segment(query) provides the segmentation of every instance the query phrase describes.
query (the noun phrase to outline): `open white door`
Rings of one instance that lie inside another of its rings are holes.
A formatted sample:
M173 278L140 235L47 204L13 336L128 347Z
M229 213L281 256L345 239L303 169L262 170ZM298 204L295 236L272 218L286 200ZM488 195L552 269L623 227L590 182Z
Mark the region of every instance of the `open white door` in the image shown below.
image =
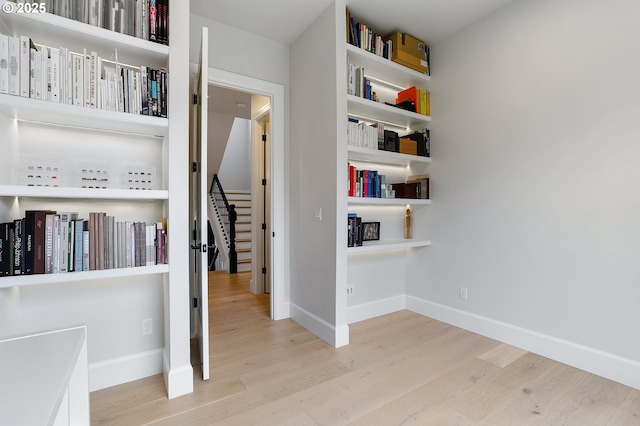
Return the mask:
M192 267L192 276L194 277L196 300L193 306L197 327L198 340L202 365L203 380L209 380L209 339L208 316L208 228L207 205L208 200L207 171L207 152L208 80L208 28L203 27L202 32L200 59L197 79L195 116L196 128L191 147L192 157L192 172L191 199L193 204L192 213L193 230L192 235L192 247L194 251Z

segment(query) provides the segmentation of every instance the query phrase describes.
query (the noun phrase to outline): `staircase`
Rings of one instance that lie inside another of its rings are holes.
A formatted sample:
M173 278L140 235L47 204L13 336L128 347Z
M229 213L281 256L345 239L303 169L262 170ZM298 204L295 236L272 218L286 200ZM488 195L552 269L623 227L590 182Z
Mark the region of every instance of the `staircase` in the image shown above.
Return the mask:
M252 251L251 228L251 216L252 212L251 191L239 191L231 190L225 192L229 204L235 204L237 213L236 232L236 248L238 263L237 272L251 271Z
M225 195L228 203L235 205L237 220L235 226L236 238L237 268L237 272L251 271L252 250L251 231L251 195L250 191L235 191L225 191ZM228 227L228 217L224 202L221 198L215 198L220 195L211 193L210 196L210 202L208 208L208 218L213 231L219 253L215 269L219 270L223 269L230 270L229 237L226 230Z

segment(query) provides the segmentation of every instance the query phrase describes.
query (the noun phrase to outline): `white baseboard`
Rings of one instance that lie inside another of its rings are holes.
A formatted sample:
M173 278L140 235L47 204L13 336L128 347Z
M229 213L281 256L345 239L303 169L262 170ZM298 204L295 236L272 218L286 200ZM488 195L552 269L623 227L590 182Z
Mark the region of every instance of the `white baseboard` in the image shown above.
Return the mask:
M585 346L527 329L519 327L422 299L406 295L406 308L412 311L435 319L526 350L629 386L640 389L640 362Z
M89 390L94 391L147 377L152 375L161 374L163 370L163 349L155 350L95 363L89 364Z
M308 330L323 340L335 347L343 346L349 343L349 329L347 324L335 327L324 320L298 306L293 303L289 303L290 317L295 321Z
M170 399L191 393L193 392L193 367L189 364L179 368L170 369L166 354L165 352L163 356L165 386L167 387L168 399Z
M353 306L347 307L347 323L350 324L372 318L388 314L405 309L406 307L406 299L404 295L390 298Z

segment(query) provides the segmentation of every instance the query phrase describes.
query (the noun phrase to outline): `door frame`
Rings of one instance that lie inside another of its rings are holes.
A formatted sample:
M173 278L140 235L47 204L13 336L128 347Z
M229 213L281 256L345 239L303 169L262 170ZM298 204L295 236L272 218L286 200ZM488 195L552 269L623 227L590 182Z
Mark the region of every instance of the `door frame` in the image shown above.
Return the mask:
M210 67L208 71L208 84L260 95L270 98L271 140L271 161L269 166L271 171L271 224L272 236L270 240L271 250L271 266L268 271L271 283L270 303L271 309L271 319L276 320L289 318L289 305L286 301L290 286L288 273L289 261L287 250L287 243L289 239L289 231L286 226L288 214L285 195L286 170L285 155L285 104L284 87L278 84Z
M270 215L271 193L271 171L267 162L271 153L271 140L270 104L268 103L253 114L251 119L252 163L252 191L254 203L252 203L252 259L257 259L252 264L252 279L250 287L251 292L255 294L271 293L270 280L270 274L262 274L262 265L268 269L272 267L270 247L266 242L270 240L266 237L271 231L271 223L272 219ZM263 142L263 135L267 136L267 140ZM262 223L266 223L266 229L262 228ZM266 184L261 184L264 177ZM264 129L266 121L268 128Z

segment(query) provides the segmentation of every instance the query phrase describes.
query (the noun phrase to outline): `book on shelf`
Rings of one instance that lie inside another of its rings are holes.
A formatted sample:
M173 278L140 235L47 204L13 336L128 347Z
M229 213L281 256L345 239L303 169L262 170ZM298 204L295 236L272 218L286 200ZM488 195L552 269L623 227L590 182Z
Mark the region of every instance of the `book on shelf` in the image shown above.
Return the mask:
M386 42L383 37L379 34L370 26L364 23L357 22L348 9L347 8L346 15L347 30L346 32L347 38L346 42L378 56L384 57L386 59L391 59L390 55L392 51L392 47L390 42Z
M348 181L347 185L348 191L348 196L353 197L376 198L391 198L390 188L388 187L385 175L379 173L375 170L359 170L353 165L348 162Z
M409 176L406 181L409 183L418 183L418 188L417 193L419 199L430 199L430 174L424 174L420 175Z
M45 2L48 12L59 16L127 35L168 45L169 40L168 27L169 13L168 0L58 0ZM153 27L153 36L149 31Z
M384 145L384 124L379 122L374 122L372 125L355 119L349 118L347 121L347 145L371 149L375 150L380 149L381 144Z
M0 67L0 92L30 98L102 109L112 111L167 117L167 72L166 68L154 69L144 65L132 67L102 58L96 51L84 49L80 52L73 52L63 46L47 46L33 41L27 36L14 37L0 34L0 63L6 54L5 67Z
M414 104L412 111L425 116L430 116L430 93L422 87L413 86L399 92L396 98L396 105L409 101Z
M24 217L0 224L0 277L22 275L67 273L93 270L112 269L139 266L149 266L167 263L166 225L164 221L148 222L119 221L104 212L89 212L89 221L78 217L76 212L57 212L45 210L27 210Z
M0 277L12 275L13 265L13 226L14 226L13 222L7 222L3 223L0 223Z
M13 231L14 229L13 238L13 269L12 275L22 275L24 272L25 263L23 247L24 239L24 220L21 218L14 220Z
M4 34L0 34L0 93L7 94L9 93L9 37Z
M362 246L363 239L362 226L362 218L358 216L354 213L349 212L347 218L348 234L347 247L355 247Z
M405 182L395 183L391 185L396 198L411 199L430 199L430 178L429 174L409 176Z
M8 58L8 72L9 94L19 96L20 94L20 41L18 37L8 36Z
M31 40L28 36L20 35L19 47L20 63L19 78L20 96L25 97L30 97L30 67L28 66L30 59Z

